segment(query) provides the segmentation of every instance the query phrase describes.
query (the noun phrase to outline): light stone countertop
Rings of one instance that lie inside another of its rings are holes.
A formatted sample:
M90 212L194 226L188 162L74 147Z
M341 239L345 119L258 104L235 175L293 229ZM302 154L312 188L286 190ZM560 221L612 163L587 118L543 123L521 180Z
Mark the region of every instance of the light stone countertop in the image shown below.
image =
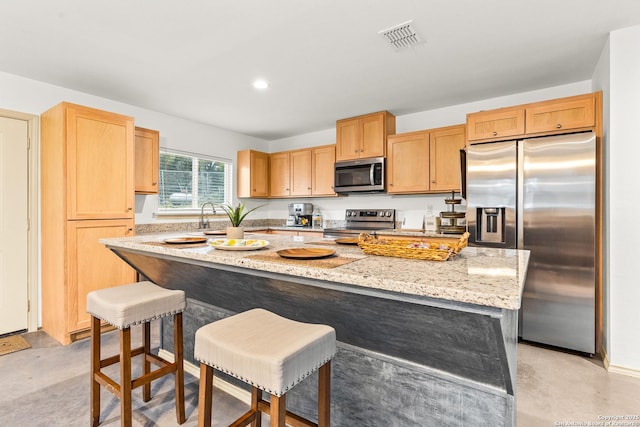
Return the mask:
M202 235L202 233L183 233L141 234L133 237L100 239L100 242L113 249L123 249L197 261L265 271L275 273L364 287L374 289L513 310L519 310L529 257L529 251L521 250L466 247L454 258L444 262L366 255L356 246L332 244L332 239L319 239L315 237L297 237L267 234L247 233L246 238L269 240L269 246L255 251L230 251L215 249L211 246L182 248L178 245L174 246L145 244L145 242L160 242L169 237L191 236ZM244 258L249 255L289 248L314 247L333 248L338 255L357 258L359 260L332 268L314 268L307 265L295 265Z

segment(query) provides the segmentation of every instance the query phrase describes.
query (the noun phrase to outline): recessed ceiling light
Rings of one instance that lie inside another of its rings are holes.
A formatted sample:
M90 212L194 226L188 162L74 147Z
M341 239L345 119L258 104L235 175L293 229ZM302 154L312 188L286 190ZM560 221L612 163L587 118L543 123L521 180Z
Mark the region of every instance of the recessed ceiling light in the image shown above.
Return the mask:
M253 82L253 87L257 89L263 90L268 88L269 87L269 83L265 80L261 79L258 79Z

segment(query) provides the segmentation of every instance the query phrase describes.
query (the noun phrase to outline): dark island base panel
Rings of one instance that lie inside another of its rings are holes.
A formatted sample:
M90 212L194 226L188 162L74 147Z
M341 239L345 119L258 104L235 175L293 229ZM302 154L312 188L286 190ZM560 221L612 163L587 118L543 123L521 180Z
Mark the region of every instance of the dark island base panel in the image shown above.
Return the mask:
M510 414L515 403L513 396L502 393L484 391L435 376L427 368L339 342L336 356L332 362L332 405L331 410L332 426L370 426L401 427L433 425L442 426L511 426ZM185 359L199 366L193 359L193 340L188 339L202 325L234 314L202 302L189 299L187 310L184 315L185 343ZM287 393L287 408L313 420L317 420L317 373L315 373ZM164 318L162 328L163 349L173 352L173 318ZM245 390L250 391L248 384L217 371L215 375Z
M296 282L294 277L282 275L282 279L264 277L250 270L246 273L226 270L126 251L114 250L118 255L155 283L168 288L185 290L190 299L185 318L185 359L193 363L193 339L196 328L225 316L257 307L261 307L294 320L327 324L336 328L339 350L332 369L332 421L337 426L358 425L405 426L430 424L448 426L478 425L515 426L514 383L517 319L515 311L414 297L405 300L358 293L345 286L341 289L326 282L317 281L317 285ZM316 393L314 376L299 386L287 401L294 408L300 408L302 413L315 418ZM172 328L163 327L163 344L171 352Z

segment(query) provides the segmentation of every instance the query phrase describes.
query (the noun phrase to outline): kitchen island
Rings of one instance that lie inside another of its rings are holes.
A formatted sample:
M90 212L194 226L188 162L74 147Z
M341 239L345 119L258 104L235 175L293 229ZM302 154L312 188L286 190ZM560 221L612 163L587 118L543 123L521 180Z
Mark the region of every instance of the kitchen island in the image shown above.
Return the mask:
M336 329L339 349L333 363L331 419L334 426L466 426L470 425L515 426L517 317L529 256L527 251L467 247L453 260L438 262L364 255L357 246L338 245L315 238L311 241L298 241L299 237L255 234L247 237L270 240L268 247L254 251L223 251L210 246L188 247L165 245L161 242L172 235L162 234L100 240L104 244L146 277L163 287L185 290L189 299L185 320L185 359L193 363L193 337L196 329L209 322L256 307L261 307L294 320L328 324ZM310 376L287 395L288 407L315 420L315 376ZM286 260L272 255L277 250L296 247L336 249L336 256L314 265L318 260ZM163 327L163 342L169 352L171 327Z

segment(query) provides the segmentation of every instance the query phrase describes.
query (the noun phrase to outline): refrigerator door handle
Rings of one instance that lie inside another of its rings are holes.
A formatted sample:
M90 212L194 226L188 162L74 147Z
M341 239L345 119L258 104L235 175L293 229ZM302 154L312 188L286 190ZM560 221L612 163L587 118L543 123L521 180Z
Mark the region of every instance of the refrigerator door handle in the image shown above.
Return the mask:
M516 240L518 249L524 249L524 145L523 141L517 141L517 167L516 190Z

